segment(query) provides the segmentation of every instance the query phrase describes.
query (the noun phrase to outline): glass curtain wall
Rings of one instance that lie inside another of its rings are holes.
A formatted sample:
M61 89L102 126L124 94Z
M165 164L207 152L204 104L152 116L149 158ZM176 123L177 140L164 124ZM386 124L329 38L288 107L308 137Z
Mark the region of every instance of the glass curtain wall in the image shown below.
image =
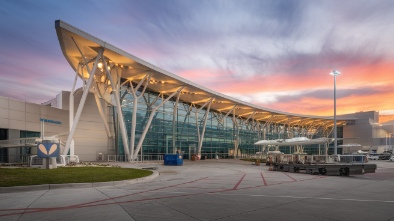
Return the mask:
M190 159L191 154L197 153L198 145L198 138L197 123L201 134L203 129L203 124L206 112L205 109L200 110L196 119L196 112L198 107L179 101L177 112L174 123L173 120L175 103L175 98L166 103L155 112L151 124L144 140L141 153L145 156L150 155L152 160L156 155L162 155L166 153L174 153L178 150L184 152L184 159ZM245 125L239 125L238 131L233 123L231 114L225 118L223 114L217 112L209 111L207 120L204 139L202 145L201 155L206 158L213 158L217 155L222 158L228 158L234 152L234 140L238 138L238 149L243 153L254 153L259 151L259 146L252 145L259 140L257 131L248 131ZM158 97L157 93L150 91L146 91L143 96L138 101L135 146L139 141L141 135L152 112L152 109L161 103L166 97ZM133 105L133 95L127 92L122 101L122 111L126 125L128 135L130 136L131 132L131 128ZM123 155L123 146L121 136L118 136L118 154ZM173 139L175 139L175 148L173 145ZM141 94L138 90L137 95ZM124 90L121 93L123 96ZM175 128L175 133L172 132Z
M0 148L0 163L4 163L8 162L8 148ZM7 140L8 138L8 129L6 129L0 128L0 140Z
M197 124L201 134L206 111L206 109L199 110L197 122L196 119L196 112L199 107L179 101L177 112L173 121L176 99L174 97L158 109L154 114L152 122L147 133L141 149L140 155L147 156L153 160L166 153L174 153L180 150L184 155L184 159L190 159L191 154L197 153L198 145L198 137ZM235 142L238 141L238 153L247 154L254 154L260 151L261 146L254 145L255 142L264 138L260 136L258 130L252 130L250 123L246 123L244 119L235 118L239 127L235 126L232 114L225 117L225 114L217 112L211 110L208 115L204 137L201 152L202 157L208 159L213 158L217 155L222 158L234 157ZM147 90L142 97L138 99L135 146L138 144L149 117L152 113L152 109L161 103L166 97L159 96L157 92ZM133 105L133 95L129 93L125 93L125 86L121 92L122 102L122 111L126 125L128 137L131 133L131 129ZM290 138L288 133L283 132L286 127L282 127L271 125L267 128L265 139ZM124 155L122 139L119 132L119 126L117 126L117 151L118 155ZM303 148L308 154L318 154L318 145L311 145ZM291 147L281 147L280 150L285 153L290 153ZM317 131L312 138L322 137L321 131ZM175 138L175 147L172 145ZM141 92L137 91L137 97Z
M20 138L25 138L40 137L41 135L41 133L40 132L30 131L26 131L22 130L21 132L20 130ZM32 154L32 147L22 147L20 149L20 156L27 155L28 155ZM35 150L36 148L37 147L33 147Z

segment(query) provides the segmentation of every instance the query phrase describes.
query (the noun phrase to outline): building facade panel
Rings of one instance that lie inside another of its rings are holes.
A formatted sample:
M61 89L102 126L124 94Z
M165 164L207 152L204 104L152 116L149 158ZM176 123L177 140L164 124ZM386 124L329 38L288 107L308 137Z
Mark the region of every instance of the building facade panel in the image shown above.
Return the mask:
M29 131L37 131L37 132L41 130L40 125L39 123L28 122L27 120L26 125L26 130Z
M26 121L26 112L24 111L19 111L13 110L9 112L9 116L11 120L17 120Z
M41 113L41 107L39 105L28 103L26 103L26 113L35 114L40 115ZM27 119L29 119L28 117Z
M0 118L0 128L5 128L3 129L10 128L9 119L7 118L3 118L1 115Z
M25 111L26 109L25 102L21 101L13 100L14 99L9 99L9 108L10 110L21 111Z
M0 96L0 108L9 109L9 99L5 97Z
M0 118L5 119L9 119L9 113L8 109L4 108L0 108Z
M36 114L37 113L30 113L26 111L25 115L26 117L26 121L28 122L37 124L37 123L39 124L40 123L40 119L42 118L40 113ZM38 110L40 110L39 108Z
M25 130L26 128L26 122L23 120L14 120L10 119L9 122L9 128L12 129Z

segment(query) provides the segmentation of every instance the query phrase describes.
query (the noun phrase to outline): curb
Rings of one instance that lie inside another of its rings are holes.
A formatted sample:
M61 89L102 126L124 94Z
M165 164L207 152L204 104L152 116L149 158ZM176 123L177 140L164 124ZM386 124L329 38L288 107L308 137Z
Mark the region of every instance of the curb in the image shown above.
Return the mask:
M7 193L17 192L32 191L39 191L59 189L80 188L92 188L99 187L118 186L132 184L147 182L152 180L159 176L159 172L155 171L151 171L154 173L152 175L145 177L130 180L112 181L106 182L84 183L76 183L54 184L48 184L36 185L24 186L4 187L0 187L0 194Z

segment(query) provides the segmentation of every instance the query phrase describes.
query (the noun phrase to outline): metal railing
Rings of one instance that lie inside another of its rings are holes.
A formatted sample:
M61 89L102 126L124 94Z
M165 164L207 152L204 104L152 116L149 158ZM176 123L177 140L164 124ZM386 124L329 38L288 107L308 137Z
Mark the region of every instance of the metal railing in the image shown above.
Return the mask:
M32 155L28 154L24 154L26 155L20 155L19 160L20 158L20 163L26 164L29 165L30 163L30 156Z
M126 157L123 155L116 155L102 154L98 154L97 157L97 161L112 162L123 162L127 161ZM153 161L163 161L164 157L163 156L165 155L161 154L150 154L148 155L138 155L137 159L135 160L136 162Z
M122 162L126 161L124 155L111 155L105 154L102 154L98 155L97 159L98 161L113 162Z
M264 154L237 154L239 155L235 158L244 159L266 159L266 155Z
M138 159L137 160L142 162L145 161L163 161L164 158L162 157L165 155L161 154L150 154L148 155L138 155Z
M35 137L31 138L24 138L14 139L4 140L0 140L0 147L7 148L17 147L21 147L30 146L28 147L36 146L36 139L39 137Z

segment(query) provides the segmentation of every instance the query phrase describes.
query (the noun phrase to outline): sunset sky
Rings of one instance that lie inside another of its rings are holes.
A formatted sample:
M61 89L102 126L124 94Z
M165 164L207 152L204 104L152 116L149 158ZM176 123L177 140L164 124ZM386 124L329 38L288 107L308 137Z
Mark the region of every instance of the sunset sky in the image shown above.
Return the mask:
M374 110L389 114L394 112L394 1L368 0L307 0L303 1L291 0L238 0L208 1L188 0L143 0L139 1L123 0L66 0L0 0L0 96L37 103L43 102L55 97L61 90L71 90L74 73L62 54L54 26L55 20L60 19L153 64L182 77L214 90L263 107L299 114L333 116L333 76L328 74L334 69L342 73L337 79L337 114Z

